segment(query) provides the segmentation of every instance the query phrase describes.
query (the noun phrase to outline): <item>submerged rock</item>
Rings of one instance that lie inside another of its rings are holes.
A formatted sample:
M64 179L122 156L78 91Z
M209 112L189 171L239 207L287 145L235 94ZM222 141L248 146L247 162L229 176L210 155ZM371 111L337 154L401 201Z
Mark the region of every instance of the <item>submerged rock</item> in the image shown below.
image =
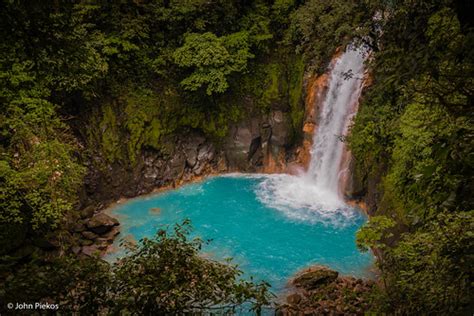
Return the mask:
M162 209L158 207L154 207L149 209L149 213L158 215L159 213L160 215L161 210Z

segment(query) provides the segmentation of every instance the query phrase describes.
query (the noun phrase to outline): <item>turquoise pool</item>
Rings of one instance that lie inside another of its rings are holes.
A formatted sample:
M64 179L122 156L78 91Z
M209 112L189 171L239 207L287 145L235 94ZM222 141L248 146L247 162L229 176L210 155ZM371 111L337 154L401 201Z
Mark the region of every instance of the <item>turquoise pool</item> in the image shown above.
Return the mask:
M359 211L344 204L324 203L319 204L311 199L324 199L324 192L317 192L317 188L307 189L304 183L297 184L300 178L286 175L227 175L208 178L202 182L185 185L177 189L133 199L114 207L110 212L121 221L121 233L114 243L118 246L121 238L130 238L130 234L135 240L153 236L159 228L179 222L186 218L191 219L194 235L206 240L212 239L211 243L203 248L203 253L218 259L232 257L247 276L253 275L257 280L265 280L271 284L274 293L284 289L288 279L299 270L313 264L324 264L344 274L359 276L368 276L373 259L371 254L358 252L355 243L355 232L366 221L366 217ZM118 256L123 255L123 250L107 256L110 261ZM293 194L288 195L278 188L286 186Z

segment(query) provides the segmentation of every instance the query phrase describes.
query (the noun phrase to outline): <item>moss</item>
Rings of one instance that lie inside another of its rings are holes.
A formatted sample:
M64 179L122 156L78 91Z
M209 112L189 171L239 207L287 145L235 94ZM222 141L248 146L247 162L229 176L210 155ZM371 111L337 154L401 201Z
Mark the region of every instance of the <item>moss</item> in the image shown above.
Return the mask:
M280 79L282 78L282 74L281 65L274 63L270 63L265 68L266 74L266 81L264 85L262 94L257 103L261 108L265 110L270 110L271 104L280 98Z
M108 105L103 108L102 113L102 119L99 126L99 130L101 134L101 139L102 151L106 158L110 162L114 161L120 157L120 137L117 124L117 119L115 114L111 106Z
M304 105L302 98L303 90L303 81L305 66L302 55L296 55L291 58L291 62L289 66L289 80L288 78L289 85L288 90L289 100L291 115L292 125L295 137L301 134L303 123L305 110Z
M134 166L143 147L150 147L163 152L167 151L166 139L175 132L185 129L196 129L216 140L223 139L229 132L231 124L240 120L246 115L250 116L268 112L274 108L286 112L290 111L292 128L295 135L301 128L304 112L302 97L304 64L301 56L290 55L286 50L276 52L264 60L256 61L245 76L237 75L228 93L211 97L179 92L173 83L165 84L156 90L145 89L128 86L115 100L113 104L105 104L98 116L94 132L92 148L100 148L108 162L121 161Z

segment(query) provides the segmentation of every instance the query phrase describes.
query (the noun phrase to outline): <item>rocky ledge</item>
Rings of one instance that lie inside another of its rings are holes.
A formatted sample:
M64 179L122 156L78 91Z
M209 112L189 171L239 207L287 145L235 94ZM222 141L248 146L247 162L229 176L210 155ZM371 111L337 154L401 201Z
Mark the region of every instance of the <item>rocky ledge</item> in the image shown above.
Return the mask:
M323 266L314 266L299 273L290 281L291 291L286 297L286 302L279 306L276 314L281 316L290 315L363 315L369 306L369 294L375 282L369 280L364 280L346 276L339 276L338 272L329 269Z
M72 247L72 252L79 255L81 254L86 256L99 255L103 255L113 242L114 238L120 233L118 220L104 213L93 214L95 210L92 206L82 211L82 218L77 219L72 229L73 233L73 238L75 246Z

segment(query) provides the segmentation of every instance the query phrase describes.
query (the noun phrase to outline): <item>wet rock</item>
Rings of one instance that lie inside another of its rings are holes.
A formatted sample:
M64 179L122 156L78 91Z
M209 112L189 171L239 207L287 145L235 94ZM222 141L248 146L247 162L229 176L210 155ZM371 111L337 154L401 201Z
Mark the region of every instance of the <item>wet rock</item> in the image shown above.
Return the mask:
M124 244L128 245L130 247L135 247L137 244L137 242L133 236L134 235L128 234L130 235L126 235L123 239Z
M224 154L221 154L218 159L217 164L217 169L219 172L223 172L227 170L227 162Z
M196 164L198 160L198 149L200 145L204 143L205 139L205 138L199 135L192 135L183 145L184 149L184 153L186 158L186 165L187 165L191 168L193 168Z
M205 163L202 163L198 165L193 171L194 175L198 176L202 174L205 169L206 165Z
M338 272L334 271L322 266L312 267L310 270L304 272L298 276L293 280L293 284L298 287L301 287L307 290L311 290L330 283L335 281L338 276Z
M119 222L114 218L102 213L100 213L91 218L87 223L86 227L87 226L89 230L95 233L100 235L105 233L109 231L115 226L119 225Z

